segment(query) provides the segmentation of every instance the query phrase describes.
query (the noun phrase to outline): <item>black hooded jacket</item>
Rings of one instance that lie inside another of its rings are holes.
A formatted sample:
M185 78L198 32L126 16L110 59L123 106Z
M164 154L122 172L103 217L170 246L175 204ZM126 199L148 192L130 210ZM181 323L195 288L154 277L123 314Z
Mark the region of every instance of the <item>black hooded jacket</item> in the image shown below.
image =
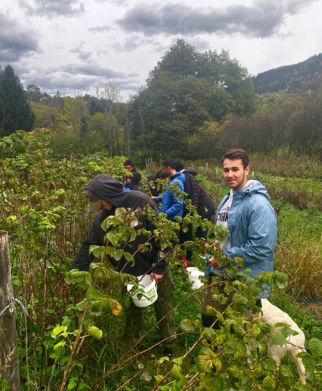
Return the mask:
M209 215L215 211L215 204L204 189L197 183L196 178L197 172L192 168L188 168L183 171L183 173L185 176L185 180L184 191L188 194L187 199L191 199L192 205L197 206L197 211L200 216L204 218Z
M94 259L93 255L89 256L89 249L91 245L105 245L104 237L106 233L101 227L101 223L109 216L114 214L116 208L121 207L134 209L149 206L159 213L159 209L153 200L145 194L139 191L124 192L122 183L107 175L101 174L92 179L85 188L95 196L108 202L114 206L110 211L104 210L100 210L94 221L86 240L83 242L73 263L70 269L78 269L81 271L88 271L89 265ZM133 266L130 262L122 272L137 276L144 274L151 268L152 264L158 262L160 247L158 243L152 240L152 251L145 253L138 252L134 257L135 261ZM136 237L135 241L131 242L132 247L125 247L124 251L133 254L137 251L138 246L146 242L147 238L142 235ZM152 233L155 227L143 216L140 220L142 226L136 229L144 228ZM151 272L162 275L167 262L162 259ZM126 263L127 263L123 256L119 262L111 260L116 270L121 271Z

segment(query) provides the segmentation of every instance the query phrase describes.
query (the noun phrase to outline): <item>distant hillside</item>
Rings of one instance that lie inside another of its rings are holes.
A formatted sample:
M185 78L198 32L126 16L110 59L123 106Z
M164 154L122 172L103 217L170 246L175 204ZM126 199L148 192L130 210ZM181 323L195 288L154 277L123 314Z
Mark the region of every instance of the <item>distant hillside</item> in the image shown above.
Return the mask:
M293 92L297 90L309 90L307 89L315 90L322 87L322 53L311 57L305 61L293 65L285 66L270 70L259 74L255 77L253 77L253 81L255 92L259 94L263 94L269 92L277 92L286 88Z
M31 108L32 110L35 114L40 116L41 115L48 109L48 106L41 103L37 102L30 101Z

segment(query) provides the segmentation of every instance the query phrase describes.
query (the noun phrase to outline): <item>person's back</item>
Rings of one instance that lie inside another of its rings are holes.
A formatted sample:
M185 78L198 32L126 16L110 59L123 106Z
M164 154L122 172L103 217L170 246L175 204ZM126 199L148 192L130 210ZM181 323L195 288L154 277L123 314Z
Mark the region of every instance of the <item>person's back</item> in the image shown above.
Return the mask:
M163 170L170 180L171 184L171 190L168 184L162 197L151 197L158 202L162 202L161 212L167 214L167 218L172 221L174 220L176 216L182 218L183 214L183 197L174 195L176 188L182 192L184 191L184 187L185 177L182 173L176 171L175 167L175 163L172 159L168 158L162 162Z
M161 212L166 213L169 220L173 220L177 216L181 218L183 217L183 198L180 202L178 196L175 196L174 191L169 189L169 185L168 184L166 190L162 197L157 197L162 199L162 203ZM172 186L178 189L183 192L184 190L184 186L185 176L181 173L176 173L169 178Z
M177 171L179 171L183 173L185 177L184 188L184 192L187 193L187 199L191 200L192 205L196 206L198 214L203 218L210 219L215 213L215 208L216 208L214 203L202 186L197 183L196 177L197 173L195 169L191 167L185 169L181 162L177 161L175 166ZM187 215L188 211L186 207L184 207L183 215Z

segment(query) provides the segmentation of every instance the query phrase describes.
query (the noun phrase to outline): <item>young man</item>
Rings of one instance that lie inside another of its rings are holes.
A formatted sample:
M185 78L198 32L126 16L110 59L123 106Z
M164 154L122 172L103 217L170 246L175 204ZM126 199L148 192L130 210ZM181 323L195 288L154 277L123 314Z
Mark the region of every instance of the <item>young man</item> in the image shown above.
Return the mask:
M152 199L158 202L162 202L161 212L167 214L168 220L174 221L176 216L182 218L183 214L183 196L180 201L179 198L181 197L175 196L174 191L169 191L169 185L167 185L166 189L162 197L157 197L151 196ZM184 190L184 184L185 178L183 174L179 172L176 172L175 163L172 159L168 158L162 162L163 170L170 180L171 184L175 186L177 185L179 190L183 192Z
M124 167L127 171L131 172L135 172L137 171L135 166L134 165L133 161L130 159L129 159L124 162Z
M87 197L90 203L90 213L98 212L87 238L82 244L70 269L78 269L81 271L88 271L90 263L94 260L93 255L89 256L89 249L91 245L105 245L104 237L106 233L101 227L101 223L109 216L114 215L116 208L120 207L133 209L144 208L149 206L159 213L159 210L155 203L149 197L143 193L138 191L124 192L122 182L117 181L109 176L102 174L92 179L85 188ZM159 261L160 246L158 242L151 240L152 249L148 252L137 252L138 248L148 240L143 234L137 236L135 240L131 242L130 246L125 246L124 251L134 254L135 264L127 263L123 256L119 262L110 259L116 271L122 271L125 273L137 276L145 274L146 272L150 273L150 278L158 284L158 299L154 304L157 320L159 320L172 309L172 302L173 288L170 279L170 272L165 260ZM138 339L142 324L142 313L140 308L135 307L131 300L132 307L126 311L126 329L124 334L127 340L134 340ZM163 339L171 337L174 333L173 315L171 313L159 324L161 335ZM135 229L144 228L149 231L153 232L154 226L144 217L140 217L140 224ZM173 356L172 342L168 341L165 345L165 354L170 357ZM156 264L153 269L152 264Z
M216 224L229 230L230 235L221 246L226 256L232 259L239 257L244 259L244 267L240 270L250 269L252 278L257 279L257 274L263 271L273 271L277 231L277 223L276 214L269 202L269 195L261 182L254 180L248 180L249 168L249 157L243 149L231 149L223 156L222 161L224 179L230 190L229 194L225 196L218 207L216 217ZM221 313L227 307L212 299L211 288L207 288L202 310L202 319L204 327L210 327L216 318L205 314L207 305L215 308ZM213 275L221 277L225 274L220 268L217 260L212 257L208 262L211 268L209 284ZM269 286L264 286L264 294L258 298L256 305L261 308L260 298L268 298ZM223 285L219 293L224 294ZM218 327L218 321L215 326Z

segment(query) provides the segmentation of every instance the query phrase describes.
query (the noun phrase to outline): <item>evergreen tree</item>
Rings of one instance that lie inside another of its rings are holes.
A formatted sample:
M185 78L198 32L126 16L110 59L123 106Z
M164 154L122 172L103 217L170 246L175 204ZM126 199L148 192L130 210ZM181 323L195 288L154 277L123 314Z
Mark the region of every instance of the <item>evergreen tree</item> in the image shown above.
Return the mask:
M26 92L24 90L19 78L15 73L13 68L9 65L6 65L3 71L0 69L0 136L6 136L11 134L18 130L30 131L34 125L35 115L31 109Z

